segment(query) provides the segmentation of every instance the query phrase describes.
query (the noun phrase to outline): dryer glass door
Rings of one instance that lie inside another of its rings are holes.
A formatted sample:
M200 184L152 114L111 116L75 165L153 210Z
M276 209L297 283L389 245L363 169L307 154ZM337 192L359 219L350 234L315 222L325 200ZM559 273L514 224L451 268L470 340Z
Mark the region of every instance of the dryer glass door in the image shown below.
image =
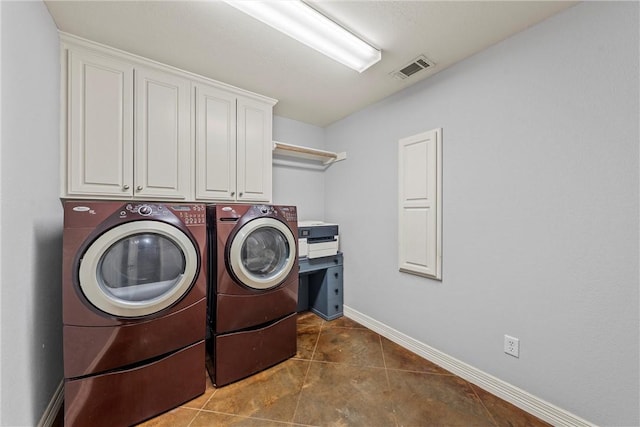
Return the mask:
M154 221L138 221L121 225L110 230L94 241L85 252L79 268L80 287L88 300L99 309L109 314L124 317L137 317L152 314L170 306L182 298L189 290L197 273L198 265L198 256L194 244L182 231L168 224Z
M287 277L294 265L296 258L295 242L293 234L289 228L280 221L272 218L260 218L249 222L238 231L232 240L229 256L229 264L237 278L246 286L255 289L267 289L277 286Z

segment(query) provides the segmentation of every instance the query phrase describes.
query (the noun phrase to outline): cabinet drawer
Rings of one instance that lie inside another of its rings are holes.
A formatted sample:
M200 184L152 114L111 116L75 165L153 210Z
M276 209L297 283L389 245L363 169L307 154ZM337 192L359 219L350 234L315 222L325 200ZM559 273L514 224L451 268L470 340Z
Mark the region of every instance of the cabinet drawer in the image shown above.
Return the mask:
M321 308L311 307L311 311L323 318L330 321L343 316L343 303L334 303Z
M342 252L332 256L312 259L307 258L303 258L299 259L300 274L311 272L318 270L329 268L343 264L343 256Z
M337 290L342 290L343 278L343 266L338 266L336 267L328 268L326 273L327 287L328 285L327 291L329 292L334 289Z
M343 268L341 264L309 275L309 305L311 310L327 320L331 320L341 316L343 311Z

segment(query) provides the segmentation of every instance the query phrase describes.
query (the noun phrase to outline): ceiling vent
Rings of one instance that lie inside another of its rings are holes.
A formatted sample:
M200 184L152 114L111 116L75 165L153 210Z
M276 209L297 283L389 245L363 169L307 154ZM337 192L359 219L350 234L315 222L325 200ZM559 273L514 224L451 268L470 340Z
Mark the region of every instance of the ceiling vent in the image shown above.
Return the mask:
M422 70L433 67L435 64L424 56L425 55L421 55L412 61L404 66L402 68L391 73L394 77L400 80L403 80L409 77Z

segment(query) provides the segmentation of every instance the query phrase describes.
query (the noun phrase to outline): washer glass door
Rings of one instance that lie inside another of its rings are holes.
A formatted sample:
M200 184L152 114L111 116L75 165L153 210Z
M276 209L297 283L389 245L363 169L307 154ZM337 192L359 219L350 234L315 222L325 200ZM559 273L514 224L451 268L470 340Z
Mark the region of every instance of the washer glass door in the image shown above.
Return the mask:
M82 258L79 269L79 280L82 291L91 304L109 314L122 317L137 317L152 314L170 306L183 297L190 288L197 273L198 265L198 257L196 248L187 235L180 230L168 224L155 221L136 221L115 227L103 234L90 245Z
M266 289L274 287L281 283L288 275L295 264L296 256L296 249L294 236L290 229L280 221L272 218L259 218L245 224L235 235L231 244L229 256L229 264L235 275L245 286L255 289Z

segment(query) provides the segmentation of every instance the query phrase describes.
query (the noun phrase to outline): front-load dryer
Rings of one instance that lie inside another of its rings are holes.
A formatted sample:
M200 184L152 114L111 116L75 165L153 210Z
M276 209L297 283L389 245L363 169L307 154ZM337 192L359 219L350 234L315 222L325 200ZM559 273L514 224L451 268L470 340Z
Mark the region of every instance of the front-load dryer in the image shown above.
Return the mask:
M297 341L295 312L297 308L298 284L297 242L297 212L295 206L249 205L209 205L207 209L209 233L209 286L208 321L209 331L207 368L214 384L221 386L245 377L287 359L295 354Z
M104 201L66 201L64 206L63 257L63 328L65 425L130 425L159 414L203 393L206 385L202 369L205 362L206 308L206 206L200 204L124 202Z

